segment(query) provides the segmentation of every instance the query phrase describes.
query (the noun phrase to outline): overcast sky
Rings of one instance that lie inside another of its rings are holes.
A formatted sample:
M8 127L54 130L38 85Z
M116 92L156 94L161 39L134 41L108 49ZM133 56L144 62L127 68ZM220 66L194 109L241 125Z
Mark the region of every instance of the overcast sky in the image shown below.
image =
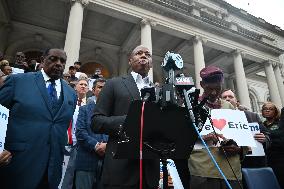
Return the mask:
M283 30L284 30L284 0L224 0L226 1L232 5L238 8L240 8L257 17L259 17L263 19L267 22L278 26Z

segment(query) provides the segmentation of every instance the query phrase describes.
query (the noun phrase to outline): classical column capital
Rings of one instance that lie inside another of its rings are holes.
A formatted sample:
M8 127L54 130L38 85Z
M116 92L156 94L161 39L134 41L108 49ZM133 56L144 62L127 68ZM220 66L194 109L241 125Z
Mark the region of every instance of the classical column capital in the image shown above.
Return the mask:
M269 60L264 60L263 62L265 66L270 66L270 65L274 66L274 65L273 61Z
M149 18L143 18L141 21L141 25L145 25L149 24L152 28L153 27L157 25L157 22Z
M194 43L196 43L200 41L201 42L204 44L206 44L208 40L207 39L207 38L197 35L195 35L192 39Z
M82 4L83 6L87 6L89 4L90 0L71 0L71 2L78 2Z
M247 56L245 55L247 54L242 51L238 49L236 49L234 50L230 53L234 56L242 55L240 56L244 57Z
M271 61L272 63L273 68L279 67L280 62L279 64L279 62Z

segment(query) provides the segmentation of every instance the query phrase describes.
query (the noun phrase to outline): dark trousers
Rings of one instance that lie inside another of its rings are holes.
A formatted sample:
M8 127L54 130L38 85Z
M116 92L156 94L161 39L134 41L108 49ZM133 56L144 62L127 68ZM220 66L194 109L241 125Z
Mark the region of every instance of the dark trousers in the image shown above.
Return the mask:
M277 156L269 156L268 159L268 166L272 168L275 175L281 188L284 189L284 155L279 155Z
M39 189L50 189L48 181L48 173L47 168L45 172L45 173L38 187L36 188Z
M224 180L222 179L214 178L200 177L196 176L192 176L191 179L191 185L190 189L227 189L227 186ZM228 180L228 181L233 189L241 189L240 185L239 184L236 180Z

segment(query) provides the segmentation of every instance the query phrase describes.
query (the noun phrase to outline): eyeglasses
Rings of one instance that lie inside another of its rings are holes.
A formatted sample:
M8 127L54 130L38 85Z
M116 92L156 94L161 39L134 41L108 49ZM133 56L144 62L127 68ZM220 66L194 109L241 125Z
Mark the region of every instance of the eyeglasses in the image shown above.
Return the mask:
M268 108L265 107L261 110L264 111L274 111L276 109L272 107Z
M52 56L48 57L48 61L49 60L52 62L57 62L59 59L61 63L66 63L66 59L65 59L61 57L55 56Z

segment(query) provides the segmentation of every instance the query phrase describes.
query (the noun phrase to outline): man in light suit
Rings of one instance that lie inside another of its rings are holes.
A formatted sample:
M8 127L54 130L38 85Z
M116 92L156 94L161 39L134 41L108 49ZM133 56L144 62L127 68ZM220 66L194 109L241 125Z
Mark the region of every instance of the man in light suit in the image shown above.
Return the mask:
M148 74L149 69L152 67L152 56L148 48L141 46L137 46L132 52L129 58L129 64L133 71L127 76L114 78L107 81L100 95L95 108L93 120L93 128L95 132L102 133L109 135L109 138L105 156L102 177L102 181L104 185L104 189L135 189L139 188L139 160L118 159L114 159L113 154L116 150L117 146L117 133L119 129L119 126L123 124L131 102L135 100L141 100L140 92L141 88L150 85ZM157 188L159 179L159 160L143 160L143 187L148 189Z
M9 164L0 168L1 188L14 188L12 189L25 188L34 189L38 188L45 189L45 188L52 189L58 188L59 183L61 179L64 147L67 141L67 129L75 108L76 102L76 95L73 89L67 85L67 83L61 79L66 61L66 53L60 49L48 49L43 56L43 68L40 72L11 75L7 77L4 84L0 90L0 103L9 109L10 113L5 144L5 149L12 153L12 158Z

